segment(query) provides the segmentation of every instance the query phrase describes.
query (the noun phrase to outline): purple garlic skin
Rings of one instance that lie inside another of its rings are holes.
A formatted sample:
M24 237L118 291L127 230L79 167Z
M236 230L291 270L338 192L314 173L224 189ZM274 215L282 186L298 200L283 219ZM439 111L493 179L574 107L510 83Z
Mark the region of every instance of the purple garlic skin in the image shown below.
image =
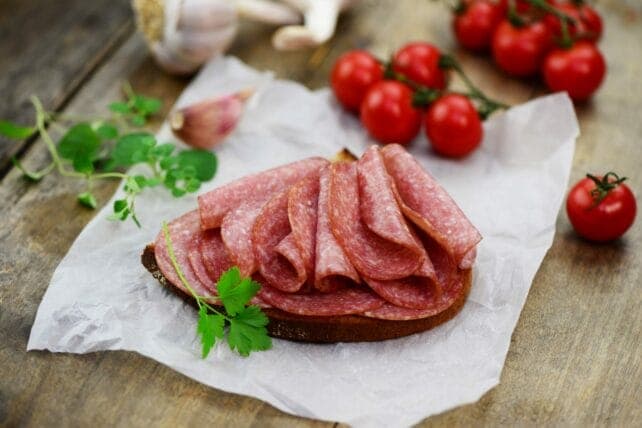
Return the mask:
M226 137L234 131L243 113L245 101L252 95L253 90L247 89L236 93L207 99L177 110L170 115L169 122L174 135L190 146L202 149L211 149L224 141Z

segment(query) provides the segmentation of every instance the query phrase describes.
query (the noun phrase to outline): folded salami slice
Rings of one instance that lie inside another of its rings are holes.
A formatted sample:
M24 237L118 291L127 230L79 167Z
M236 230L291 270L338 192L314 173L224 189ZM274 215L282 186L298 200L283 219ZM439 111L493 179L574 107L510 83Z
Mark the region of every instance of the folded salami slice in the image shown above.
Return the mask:
M216 280L212 279L209 274L205 267L201 251L200 250L200 243L199 243L189 250L188 257L190 266L196 277L208 290L212 295L217 295ZM195 241L200 239L195 237Z
M212 229L201 233L200 251L202 256L202 261L209 277L215 282L217 282L221 275L233 265L228 255L227 250L221 238L221 229Z
M293 185L311 172L318 170L330 162L325 159L318 157L313 157L275 168L239 179L199 196L198 201L201 223L201 227L205 230L221 226L224 218L229 211L244 203L261 205L277 193Z
M263 285L258 295L262 300L279 309L294 314L312 316L334 316L354 314L359 314L367 311L371 311L382 306L385 302L373 293L368 290L359 288L346 288L329 293L322 293L317 291L309 294L300 294L284 293L270 286Z
M316 241L315 280L314 284L315 288L323 292L330 292L342 287L351 285L351 282L360 283L359 275L348 259L343 249L336 240L331 230L328 209L330 178L331 173L329 168L324 168L321 172L319 183L318 212L317 218Z
M404 214L451 254L455 261L459 264L467 253L472 250L481 239L480 234L449 195L436 181L401 145L387 145L382 151L387 170L394 180L400 206Z
M357 176L357 167L352 163L341 162L331 165L331 171L329 212L331 228L335 238L343 248L350 261L360 274L376 280L386 280L403 278L416 271L422 264L423 260L416 247L403 245L383 238L364 225L361 218L359 182ZM383 213L393 211L399 207L395 206L377 206L371 207Z
M288 191L285 190L275 196L263 207L254 225L252 232L252 240L259 271L269 285L286 292L294 292L300 289L307 277L305 269L302 263L293 264L281 253L277 251L277 247L291 232L288 215ZM289 254L293 246L296 250L296 244L292 241L293 245L285 243L280 249L286 248L286 254Z
M299 259L305 268L307 278L312 278L314 273L317 219L319 187L319 173L312 173L290 188L288 196L288 217L292 231L291 235L298 249Z
M212 296L212 293L205 284L201 282L191 266L189 259L190 252L198 251L200 242L194 237L199 235L201 231L200 228L198 211L194 210L185 214L169 223L168 227L173 249L178 265L180 266L187 281L197 294L204 296ZM165 238L162 229L155 241L155 256L157 265L163 275L170 282L188 294L191 294L184 285L173 266L166 244Z
M243 203L226 214L221 225L221 236L231 260L234 265L238 266L243 276L248 276L255 272L257 267L252 244L252 229L264 203L262 201Z

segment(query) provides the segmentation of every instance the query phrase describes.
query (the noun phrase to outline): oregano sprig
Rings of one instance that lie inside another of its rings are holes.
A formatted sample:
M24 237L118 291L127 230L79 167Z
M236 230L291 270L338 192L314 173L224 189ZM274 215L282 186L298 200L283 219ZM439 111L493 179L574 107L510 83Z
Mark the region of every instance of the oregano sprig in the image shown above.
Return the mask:
M151 117L160 111L162 104L160 100L135 93L127 83L124 88L126 101L110 103L109 108L110 113L103 117L89 117L46 111L38 98L32 95L31 100L35 110L35 124L31 127L0 120L0 135L13 139L21 140L37 134L50 152L51 162L39 171L30 171L16 158L12 159L14 166L20 170L26 179L36 182L54 171L65 177L82 180L87 184L85 189L76 196L81 205L93 209L99 205L92 191L94 181L105 179L124 179L125 197L115 201L110 219L123 221L130 218L140 227L140 223L135 212L135 199L144 189L164 185L176 198L197 191L203 182L211 180L217 171L217 157L209 151L194 149L178 151L173 143L159 143L154 135L143 128ZM142 172L135 175L124 173L125 169L143 164ZM50 129L60 131L63 135L55 142Z
M218 298L225 309L224 313L208 303L208 298L199 295L187 280L175 255L169 230L168 225L163 222L162 229L169 257L176 272L183 285L189 292L195 300L199 309L198 313L197 334L201 338L202 350L202 358L206 358L215 344L219 341L226 339L230 348L243 356L248 356L251 352L270 349L272 345L271 339L268 335L266 327L269 321L267 317L258 306L248 304L260 289L260 284L248 277L242 278L238 267L233 267L222 274L217 283ZM225 332L226 326L228 331L226 336Z

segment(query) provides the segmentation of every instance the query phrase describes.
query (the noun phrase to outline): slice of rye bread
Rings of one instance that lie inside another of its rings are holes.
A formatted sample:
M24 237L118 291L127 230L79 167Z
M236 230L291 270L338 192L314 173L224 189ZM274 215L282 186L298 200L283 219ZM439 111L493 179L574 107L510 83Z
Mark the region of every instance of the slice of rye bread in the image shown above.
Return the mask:
M402 337L431 329L451 319L462 309L469 293L472 281L472 270L464 270L464 290L458 299L445 311L430 317L414 320L401 321L376 319L355 315L331 316L306 316L293 314L274 308L262 308L263 312L267 315L270 321L267 327L270 336L294 341L322 343L378 341ZM158 281L193 306L197 308L196 302L192 297L166 279L158 267L155 259L154 245L150 244L145 249L141 257L142 264Z

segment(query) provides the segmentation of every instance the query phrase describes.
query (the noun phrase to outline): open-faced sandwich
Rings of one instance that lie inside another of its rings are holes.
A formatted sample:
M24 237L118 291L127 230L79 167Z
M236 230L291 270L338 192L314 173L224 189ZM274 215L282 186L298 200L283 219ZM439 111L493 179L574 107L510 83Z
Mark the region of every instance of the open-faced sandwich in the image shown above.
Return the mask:
M320 158L309 158L239 179L199 196L197 209L172 221L169 226L174 258L182 268L182 274L198 294L216 300L216 281L230 266L237 266L244 276L252 276L262 287L251 303L258 305L269 318L268 332L272 336L296 341L333 342L373 341L400 337L429 329L450 319L462 308L471 287L471 270L481 236L448 194L401 145L389 145L382 148L372 146L357 160L346 158L333 162ZM166 238L160 233L155 243L148 245L142 256L143 264L160 282L190 299L191 295L180 278L169 255Z

